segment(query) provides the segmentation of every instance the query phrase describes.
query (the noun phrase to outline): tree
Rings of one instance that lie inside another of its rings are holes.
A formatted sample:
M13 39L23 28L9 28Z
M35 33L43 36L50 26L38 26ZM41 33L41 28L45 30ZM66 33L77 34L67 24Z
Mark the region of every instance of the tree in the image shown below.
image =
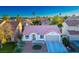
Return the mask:
M61 16L61 13L58 14Z
M52 18L48 17L48 20L51 21L51 19Z
M18 14L16 17L16 20L17 22L20 16Z
M25 18L28 19L28 17Z
M3 18L3 22L5 20L9 20L9 17L7 16L3 16L2 20Z
M54 16L53 20L54 22L54 24L61 24L65 21L64 20L63 18L58 16Z
M18 38L21 40L22 38L22 34L19 34Z
M23 30L23 21L22 17L19 17L18 20L19 25L18 23L18 29L20 32L21 34Z
M67 47L71 44L70 43L68 39L64 37L62 40L63 44Z
M23 22L22 17L18 15L16 16L16 20L19 24L19 22Z
M68 17L69 16L64 16L65 21Z
M39 20L33 20L32 23L34 25L41 25L41 21Z
M16 21L19 22L23 22L22 17L18 15L16 17Z
M6 23L2 25L3 29L4 32L7 40L10 41L11 41L11 39L13 36L13 30L11 25L8 20Z
M1 45L7 42L7 41L11 41L11 39L13 36L13 32L11 24L10 25L9 20L7 21L8 20L4 20L0 25L0 46L3 46Z
M62 24L58 24L58 27L62 27L63 25Z
M33 10L32 14L34 18L35 15L35 12Z
M3 46L3 44L7 42L5 34L2 27L0 25L0 48L4 47Z

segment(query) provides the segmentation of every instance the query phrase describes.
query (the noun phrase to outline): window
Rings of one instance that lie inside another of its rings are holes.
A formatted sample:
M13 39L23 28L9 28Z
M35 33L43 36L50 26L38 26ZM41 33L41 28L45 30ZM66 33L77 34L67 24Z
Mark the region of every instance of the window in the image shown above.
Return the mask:
M27 40L29 37L28 35L25 36Z
M45 37L42 35L40 35L40 38L43 39Z

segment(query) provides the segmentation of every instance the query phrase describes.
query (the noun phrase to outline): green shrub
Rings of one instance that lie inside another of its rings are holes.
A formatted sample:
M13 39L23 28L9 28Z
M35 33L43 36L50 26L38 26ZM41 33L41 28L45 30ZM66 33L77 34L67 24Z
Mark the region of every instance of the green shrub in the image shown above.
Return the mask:
M63 25L62 24L58 24L58 27L62 27Z
M22 48L21 47L17 47L15 50L16 53L20 53L22 50Z
M35 45L33 45L32 49L37 50L39 50L43 47L41 45L37 44Z
M67 38L63 38L62 41L63 43L66 47L70 45L70 43L68 39Z

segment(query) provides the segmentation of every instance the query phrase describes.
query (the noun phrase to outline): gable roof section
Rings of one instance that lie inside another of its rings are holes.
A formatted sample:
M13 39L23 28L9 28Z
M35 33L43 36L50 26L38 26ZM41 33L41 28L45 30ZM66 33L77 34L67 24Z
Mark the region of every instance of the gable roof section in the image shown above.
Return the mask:
M23 32L23 35L28 35L32 33L36 33L42 35L46 34L50 32L55 32L59 34L60 34L59 28L57 26L47 25L40 25L42 26L38 25L33 25L31 26L26 26Z
M79 20L79 16L71 16L66 19L68 20Z
M79 35L79 31L69 30L68 31L70 35Z
M16 21L9 21L12 27L13 32L15 32L16 28L17 28L18 22Z
M68 20L67 19L66 24L70 26L75 26L79 25L79 20Z

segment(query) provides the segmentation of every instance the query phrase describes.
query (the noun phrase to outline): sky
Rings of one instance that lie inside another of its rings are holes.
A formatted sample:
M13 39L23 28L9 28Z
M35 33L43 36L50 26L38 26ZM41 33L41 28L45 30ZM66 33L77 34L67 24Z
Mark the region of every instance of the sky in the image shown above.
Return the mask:
M79 12L79 6L0 6L0 16L6 15L11 16L17 16L17 15L30 17L34 15L32 14L34 11L35 15L36 16L50 16L59 15L57 14L61 13L61 15L67 15L78 14Z

